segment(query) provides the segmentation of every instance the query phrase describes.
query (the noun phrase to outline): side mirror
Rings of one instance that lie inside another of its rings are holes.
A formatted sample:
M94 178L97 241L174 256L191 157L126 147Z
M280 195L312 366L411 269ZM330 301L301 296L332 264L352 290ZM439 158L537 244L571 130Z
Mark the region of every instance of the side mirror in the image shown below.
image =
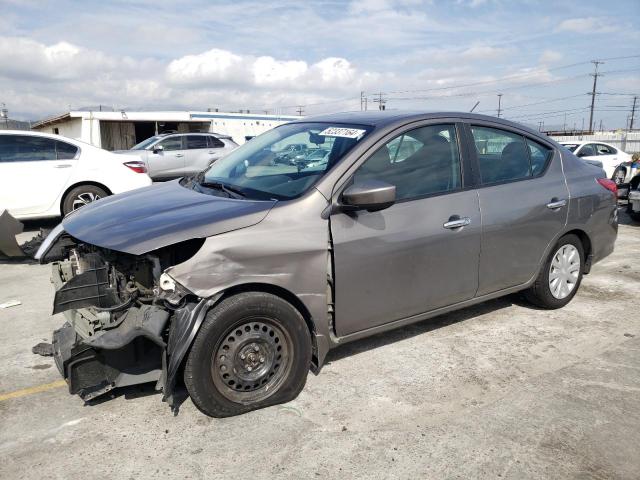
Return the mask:
M157 145L153 147L153 153L158 153L163 151L164 149L165 148L161 145Z
M342 194L342 199L343 209L348 210L365 210L372 212L383 210L393 205L396 200L396 188L395 186L382 181L372 179L356 183L346 188Z
M583 150L583 151L578 152L577 157L583 157L590 156L587 152Z

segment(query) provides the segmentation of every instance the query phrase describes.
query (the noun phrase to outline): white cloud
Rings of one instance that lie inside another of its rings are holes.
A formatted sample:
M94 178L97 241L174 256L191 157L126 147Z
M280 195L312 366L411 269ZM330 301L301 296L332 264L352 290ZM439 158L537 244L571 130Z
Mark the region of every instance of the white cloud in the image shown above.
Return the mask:
M14 37L0 37L0 65L8 66L0 71L0 90L5 98L12 100L12 112L16 106L26 115L42 116L43 112L52 113L90 105L102 105L136 108L189 108L202 109L212 105L222 108L251 108L314 103L352 95L356 99L361 88L369 88L383 77L375 72L360 71L345 58L328 57L311 64L301 60L282 60L267 56L242 55L226 50L214 48L202 53L187 55L172 60L136 59L124 56L112 56L66 42L48 45L29 39Z
M539 63L543 64L547 64L554 63L562 59L563 55L559 52L552 50L545 50L541 55L539 59Z
M603 33L615 31L617 27L616 27L609 22L606 17L584 17L580 18L573 18L562 21L557 28L557 31L564 31L588 34L597 33Z

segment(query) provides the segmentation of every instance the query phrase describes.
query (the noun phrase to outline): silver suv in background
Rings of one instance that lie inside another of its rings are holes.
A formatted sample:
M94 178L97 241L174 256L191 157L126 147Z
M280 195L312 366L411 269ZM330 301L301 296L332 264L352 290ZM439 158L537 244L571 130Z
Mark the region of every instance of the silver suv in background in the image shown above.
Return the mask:
M117 151L113 153L125 154L138 156L145 162L148 174L153 179L171 179L195 174L205 169L218 159L235 149L238 145L230 137L213 133L172 133L153 136L137 144L131 150Z

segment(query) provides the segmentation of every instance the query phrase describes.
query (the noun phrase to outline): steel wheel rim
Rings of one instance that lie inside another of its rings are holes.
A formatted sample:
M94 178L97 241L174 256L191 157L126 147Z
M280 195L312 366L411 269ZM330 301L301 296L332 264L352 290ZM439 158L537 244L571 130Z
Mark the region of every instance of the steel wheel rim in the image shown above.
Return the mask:
M562 246L557 250L552 259L549 271L549 288L554 298L559 299L563 299L569 296L576 286L578 281L581 267L580 255L576 247L570 244L567 244Z
M243 320L228 330L221 338L213 352L211 366L211 373L214 384L220 393L228 399L234 402L246 404L263 400L273 394L287 377L292 365L293 351L291 339L287 332L270 319L258 317Z
M73 211L101 198L100 195L96 194L92 192L85 192L77 195L73 200L72 207Z

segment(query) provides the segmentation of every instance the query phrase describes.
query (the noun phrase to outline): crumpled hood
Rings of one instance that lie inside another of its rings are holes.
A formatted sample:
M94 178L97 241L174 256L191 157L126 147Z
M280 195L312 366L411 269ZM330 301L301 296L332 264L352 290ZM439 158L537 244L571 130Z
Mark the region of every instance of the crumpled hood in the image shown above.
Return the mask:
M66 232L80 241L101 247L137 255L193 238L203 238L254 225L263 220L276 201L259 201L227 198L204 194L185 188L177 180L158 184L106 198L81 208L63 219L62 224Z

